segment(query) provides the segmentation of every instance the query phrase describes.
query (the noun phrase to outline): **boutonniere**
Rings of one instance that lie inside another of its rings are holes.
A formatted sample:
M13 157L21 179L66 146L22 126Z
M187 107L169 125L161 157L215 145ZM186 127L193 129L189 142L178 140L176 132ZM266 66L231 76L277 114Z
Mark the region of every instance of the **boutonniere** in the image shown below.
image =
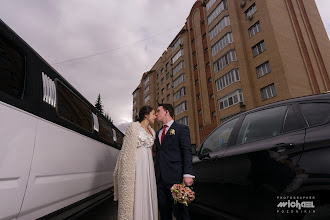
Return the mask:
M173 129L170 130L170 135L175 135L175 130Z

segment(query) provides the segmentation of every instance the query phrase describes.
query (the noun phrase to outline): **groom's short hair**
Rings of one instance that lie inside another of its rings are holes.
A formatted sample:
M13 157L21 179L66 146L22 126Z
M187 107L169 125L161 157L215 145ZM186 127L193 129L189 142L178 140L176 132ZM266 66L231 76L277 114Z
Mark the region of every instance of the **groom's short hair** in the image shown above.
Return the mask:
M171 104L163 103L164 104L159 104L159 106L161 106L165 109L163 110L167 110L172 118L174 118L174 109L172 105Z

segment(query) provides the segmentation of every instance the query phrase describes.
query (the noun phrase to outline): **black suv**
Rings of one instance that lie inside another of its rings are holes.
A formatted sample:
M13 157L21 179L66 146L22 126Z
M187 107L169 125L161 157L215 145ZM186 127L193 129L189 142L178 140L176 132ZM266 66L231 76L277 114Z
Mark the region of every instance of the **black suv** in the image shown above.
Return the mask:
M260 219L264 220L273 219L330 219L330 93L303 97L277 102L250 110L234 117L217 127L204 141L198 149L197 156L194 156L193 160L196 177L193 188L196 193L196 199L189 206L192 219Z

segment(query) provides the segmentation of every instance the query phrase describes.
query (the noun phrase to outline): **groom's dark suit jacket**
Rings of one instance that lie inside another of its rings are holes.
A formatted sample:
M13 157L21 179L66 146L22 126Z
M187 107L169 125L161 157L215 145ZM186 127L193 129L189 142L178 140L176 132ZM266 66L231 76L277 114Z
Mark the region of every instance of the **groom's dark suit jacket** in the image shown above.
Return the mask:
M160 180L168 184L182 183L183 178L183 174L189 174L194 175L194 172L192 164L191 144L190 139L190 134L188 126L187 126L174 122L173 123L164 137L162 145L160 145L159 137L159 133L161 129L157 131L156 135L155 144L156 148L155 171L157 183L159 183ZM174 129L175 133L176 134L170 135L172 129Z

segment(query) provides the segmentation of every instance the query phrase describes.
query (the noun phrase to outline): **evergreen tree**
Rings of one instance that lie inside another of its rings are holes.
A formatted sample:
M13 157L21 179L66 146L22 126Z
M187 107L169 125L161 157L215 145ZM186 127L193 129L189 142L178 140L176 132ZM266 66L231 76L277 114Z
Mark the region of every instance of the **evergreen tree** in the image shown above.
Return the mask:
M104 115L107 121L111 122L112 123L113 123L112 118L111 120L111 116L110 118L109 116L106 112Z
M100 111L101 115L102 114L104 113L103 108L102 102L101 101L100 94L99 94L95 104L95 108Z

